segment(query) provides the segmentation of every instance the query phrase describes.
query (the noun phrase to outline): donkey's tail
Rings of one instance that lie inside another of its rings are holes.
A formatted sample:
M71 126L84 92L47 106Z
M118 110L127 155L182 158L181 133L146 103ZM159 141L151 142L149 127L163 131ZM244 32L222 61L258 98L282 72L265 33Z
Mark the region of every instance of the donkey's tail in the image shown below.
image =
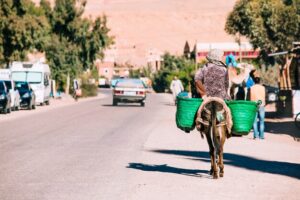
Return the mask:
M213 145L217 151L218 153L220 146L220 136L218 131L217 130L217 109L216 102L212 102L211 123L212 130L211 131L211 137L213 140Z

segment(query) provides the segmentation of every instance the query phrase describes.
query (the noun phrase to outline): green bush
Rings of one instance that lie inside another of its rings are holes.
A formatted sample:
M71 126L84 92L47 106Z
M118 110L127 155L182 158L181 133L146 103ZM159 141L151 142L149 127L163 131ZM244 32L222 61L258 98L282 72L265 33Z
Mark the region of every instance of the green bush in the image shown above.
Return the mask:
M82 97L88 97L97 96L97 91L98 89L96 85L94 84L83 83L81 86L82 93Z
M185 91L189 91L190 83L191 82L193 78L193 74L195 74L195 62L182 56L175 56L168 53L163 54L163 60L164 60L162 68L157 72L154 75L152 79L153 83L153 88L155 92L164 92L169 91L170 84L174 76L177 76L182 82L185 89Z

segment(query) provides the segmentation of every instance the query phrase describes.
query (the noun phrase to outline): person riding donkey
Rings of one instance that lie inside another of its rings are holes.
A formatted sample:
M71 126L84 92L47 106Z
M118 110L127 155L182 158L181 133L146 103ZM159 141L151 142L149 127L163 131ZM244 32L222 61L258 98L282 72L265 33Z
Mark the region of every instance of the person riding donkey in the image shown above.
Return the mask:
M202 96L203 101L197 113L196 122L196 127L198 131L200 131L202 138L205 133L209 147L211 159L211 168L210 173L214 178L218 178L218 174L217 165L220 169L220 177L223 177L224 172L223 157L223 146L225 142L225 139L230 137L232 125L231 113L224 100L230 100L230 97L228 93L229 82L228 77L228 72L226 66L222 61L223 51L216 49L212 49L207 56L208 63L202 68L197 71L195 75L195 84L198 92ZM219 163L216 163L217 159Z

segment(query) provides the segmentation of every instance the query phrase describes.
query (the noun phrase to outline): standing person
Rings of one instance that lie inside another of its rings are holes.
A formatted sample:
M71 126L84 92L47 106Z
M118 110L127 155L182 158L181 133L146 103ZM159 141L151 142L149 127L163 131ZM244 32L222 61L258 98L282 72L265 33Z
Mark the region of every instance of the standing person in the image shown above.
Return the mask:
M262 102L260 106L259 105L259 109L256 114L253 126L253 129L254 133L253 138L255 139L259 137L260 139L264 139L264 126L265 110L264 105L265 107L265 99L266 91L264 86L260 84L260 77L255 77L254 80L255 85L253 85L250 89L250 100L253 101L258 101L260 100ZM258 121L259 118L259 122ZM259 127L258 126L259 123Z
M79 96L81 96L81 90L79 86L79 83L77 79L74 79L73 82L73 90L74 88L73 98L77 101Z
M222 99L226 99L228 100L231 98L228 94L229 81L227 67L223 64L222 59L224 54L222 50L216 49L212 49L208 54L206 58L207 58L208 62L205 66L197 71L195 75L195 79L196 87L198 92L201 96L202 98L209 97L218 97Z
M177 77L178 76L174 76L174 77L170 85L170 89L173 95L173 98L176 105L176 98L178 94L184 90L182 83Z

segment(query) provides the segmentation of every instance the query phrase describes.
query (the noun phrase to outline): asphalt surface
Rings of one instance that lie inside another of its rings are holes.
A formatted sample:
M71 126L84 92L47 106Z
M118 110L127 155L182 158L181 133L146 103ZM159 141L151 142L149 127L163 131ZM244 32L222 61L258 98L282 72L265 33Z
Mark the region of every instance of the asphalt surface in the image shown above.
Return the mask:
M29 115L21 114L28 111L20 111L20 117L13 117L0 121L0 200L59 200L142 199L300 199L300 145L291 134L282 132L271 131L265 134L266 140L252 140L252 134L242 137L233 137L226 141L224 158L225 168L224 178L214 180L208 173L210 166L207 142L195 131L187 134L177 129L175 122L176 107L172 105L172 96L167 94L148 94L145 107L141 107L137 104L122 104L113 108L110 90L103 90L103 98L98 98L87 101L79 101L66 106L61 106L41 112L33 112ZM0 115L2 119L8 116Z

